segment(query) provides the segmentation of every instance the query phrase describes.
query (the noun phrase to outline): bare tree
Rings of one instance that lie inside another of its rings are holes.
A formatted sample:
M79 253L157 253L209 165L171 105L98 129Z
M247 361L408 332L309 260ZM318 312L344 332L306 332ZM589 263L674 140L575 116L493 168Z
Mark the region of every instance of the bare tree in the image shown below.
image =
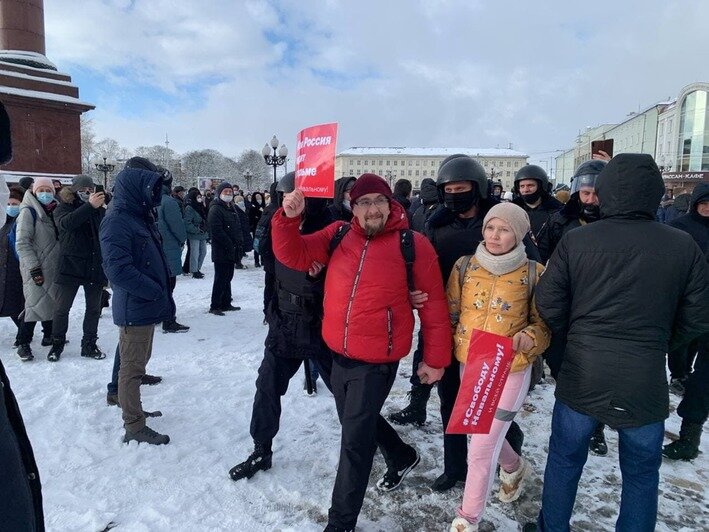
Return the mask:
M91 175L95 170L94 164L96 145L96 139L93 124L93 120L89 118L85 115L81 115L80 120L81 144L81 150L82 172L87 175Z
M249 191L263 190L268 189L272 180L271 168L265 162L261 153L252 149L242 151L236 162L236 172L240 181L244 183ZM250 183L246 183L243 177L248 170L254 176L250 179Z

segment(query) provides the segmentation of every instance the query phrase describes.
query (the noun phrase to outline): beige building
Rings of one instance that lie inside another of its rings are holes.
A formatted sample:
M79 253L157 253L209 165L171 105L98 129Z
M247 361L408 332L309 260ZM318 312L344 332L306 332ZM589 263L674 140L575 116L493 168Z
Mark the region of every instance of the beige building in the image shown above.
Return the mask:
M415 190L419 189L422 179L427 178L436 179L437 171L442 160L451 155L461 153L471 156L482 164L490 178L501 181L505 190L511 190L515 174L519 168L527 164L528 155L511 149L444 148L368 147L352 147L338 154L336 158L335 171L336 178L347 176L358 176L364 173L371 172L386 178L392 184L402 177L410 180Z

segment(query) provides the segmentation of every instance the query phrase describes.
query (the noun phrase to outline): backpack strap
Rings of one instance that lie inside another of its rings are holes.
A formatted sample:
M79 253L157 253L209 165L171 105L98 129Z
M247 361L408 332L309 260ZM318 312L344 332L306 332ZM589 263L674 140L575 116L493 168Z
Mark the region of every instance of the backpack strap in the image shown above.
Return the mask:
M537 262L530 259L528 262L528 292L530 304L531 304L531 300L534 293L536 283L537 275L537 269L536 271Z
M341 225L333 236L329 244L328 253L331 256L336 248L338 247L344 237L351 228L350 224L346 223L346 224Z
M459 285L461 292L463 287L465 275L466 272L471 259L472 259L472 255L467 255L462 257L462 262L460 267L459 278Z
M414 235L411 229L400 230L400 243L401 253L405 262L407 279L407 283L409 291L414 291L416 290L415 286L413 268L415 260L415 254Z

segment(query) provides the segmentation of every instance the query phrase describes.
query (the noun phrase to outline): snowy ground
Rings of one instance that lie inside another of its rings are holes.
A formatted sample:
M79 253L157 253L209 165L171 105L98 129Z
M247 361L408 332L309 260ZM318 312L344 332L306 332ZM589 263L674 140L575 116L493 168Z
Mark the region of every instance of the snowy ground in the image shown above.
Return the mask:
M123 435L119 409L105 405L106 384L110 376L117 331L107 311L100 322L99 345L111 355L101 362L79 357L83 300L81 292L71 316L69 343L59 364L49 363L36 335L34 362L22 363L11 348L15 331L10 319L0 320L1 355L22 410L42 477L46 524L49 531L101 531L114 522L118 531L318 531L324 528L338 457L339 428L332 397L323 386L315 399L302 395L302 372L286 394L280 432L274 444L274 468L247 481L231 482L226 472L251 451L249 424L256 372L261 358L266 327L262 325L261 298L264 274L259 268L236 272L233 283L234 299L244 310L221 317L207 314L213 270L207 262L203 281L180 276L175 294L179 321L192 327L188 334L168 335L157 332L149 372L165 377L161 385L142 389L145 410L162 410L164 417L148 421L155 430L171 435L171 444L161 447L120 443ZM368 531L446 531L463 492L459 487L446 494L433 494L428 487L442 469L442 447L436 398L429 405L430 420L424 428L400 428L403 439L417 445L423 460L399 490L383 495L376 492L373 481L383 474L383 461L377 456L358 529ZM553 400L553 383L546 383L534 390L518 419L526 434L525 450L534 465L534 475L520 501L507 506L491 499L481 530L518 530L518 523L535 517L538 510ZM703 454L693 463L662 463L658 530L709 530L707 450L709 438L705 429ZM613 530L620 492L620 474L617 464L617 435L607 430L610 451L607 457L590 456L580 485L573 530ZM384 409L386 413L404 405L411 360L403 360L399 378ZM667 423L668 430L678 432L679 420L673 413Z

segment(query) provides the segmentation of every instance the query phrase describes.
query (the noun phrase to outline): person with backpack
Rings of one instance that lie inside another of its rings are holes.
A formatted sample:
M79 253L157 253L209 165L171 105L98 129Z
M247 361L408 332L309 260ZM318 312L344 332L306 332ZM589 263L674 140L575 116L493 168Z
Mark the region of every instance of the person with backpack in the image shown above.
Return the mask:
M197 188L192 188L188 193L184 214L184 219L188 240L189 248L188 252L189 256L189 270L193 278L199 279L204 278L204 274L200 272L206 255L206 242L208 237L207 224L207 215L202 195Z
M63 352L69 323L69 313L79 288L82 287L85 297L85 308L83 324L83 335L81 343L81 356L101 360L106 356L96 345L103 287L106 281L102 265L102 259L98 231L105 212L105 196L103 192L96 192L92 179L84 174L73 178L71 187L63 187L59 193L60 203L54 214L55 220L59 230L60 251L59 256L59 268L56 281L57 289L57 298L53 318L53 343L48 355L49 360L58 361Z
M467 472L462 504L450 528L450 532L475 532L483 514L495 474L495 465L500 464L500 486L498 497L502 502L509 503L519 499L524 481L531 472L530 463L513 449L505 437L514 416L521 407L528 392L532 370L532 362L549 346L550 332L539 316L534 305L533 293L535 281L543 272L543 266L527 258L523 241L530 228L528 215L519 207L511 203L496 205L489 210L483 221L483 241L478 245L474 255L461 257L456 263L447 284L448 303L451 323L454 328L454 352L463 373L467 359L472 332L477 329L512 338L515 355L509 375L502 391L497 411L488 434L472 434L468 445Z
M374 174L363 174L356 182L350 194L353 207L353 220L335 248L331 248L333 239L344 224L337 222L310 235L301 235L299 229L306 203L303 193L297 190L284 196L283 206L272 218L273 247L276 258L289 268L304 272L327 265L325 281L322 337L332 353L332 366L329 378L342 429L340 455L326 532L354 530L362 506L377 445L386 431L398 438L395 431L379 414L396 377L399 360L408 354L411 348L414 320L409 293L414 287L428 293L428 299L419 311L426 347L423 362L417 370L422 382L431 384L439 380L451 357L451 335L443 284L435 252L424 236L409 230L406 213L383 178ZM387 459L387 472L377 483L378 489L386 491L396 488L421 459L416 451L399 462ZM407 260L400 249L413 246L416 255Z
M59 242L59 231L54 219L54 211L57 205L52 182L49 178L39 177L34 180L31 191L25 192L16 223L16 249L19 259L20 269L23 281L23 292L25 300L25 306L22 318L24 322L51 321L53 317L59 290L55 283L59 270L60 247ZM23 351L27 350L31 341L31 330L23 326L23 333L19 343L24 346Z

